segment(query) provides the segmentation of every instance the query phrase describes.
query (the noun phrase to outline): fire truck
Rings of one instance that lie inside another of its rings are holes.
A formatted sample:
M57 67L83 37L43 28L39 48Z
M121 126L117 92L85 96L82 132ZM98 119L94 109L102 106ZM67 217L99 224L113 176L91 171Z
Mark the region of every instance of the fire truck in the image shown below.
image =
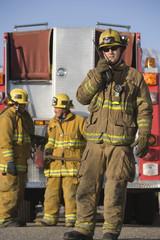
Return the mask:
M27 109L33 118L35 126L35 134L36 134L44 137L49 120L53 117L52 98L59 93L67 93L73 101L75 108L74 113L79 114L87 118L88 114L87 107L78 103L76 99L76 92L78 87L85 77L88 71L96 66L99 56L97 52L97 48L100 34L108 27L115 28L125 28L125 31L120 31L121 35L129 38L128 46L123 53L123 58L128 66L132 66L142 73L141 58L142 60L141 41L141 34L138 32L130 32L130 26L107 24L98 22L95 27L58 27L48 28L48 23L33 24L25 25L14 25L14 32L8 32L4 33L3 44L4 48L3 53L4 57L3 66L3 72L0 73L0 111L4 108L3 99L7 97L8 93L15 88L21 88L27 91L30 103L28 104ZM148 85L153 103L153 124L149 152L142 160L136 157L136 177L133 183L128 184L127 200L124 223L130 223L134 221L140 224L152 224L157 207L157 197L154 195L159 191L160 185L160 143L159 130L160 126L159 119L159 75L155 66L148 66L143 74ZM34 159L28 159L28 171L26 175L26 187L24 203L19 213L21 218L26 221L34 221L36 214L35 207L39 202L43 203L46 179L43 173L43 167L38 164L38 160L43 158L43 150L38 147ZM38 28L39 26L43 29L33 30L32 26ZM21 27L24 31L20 31Z

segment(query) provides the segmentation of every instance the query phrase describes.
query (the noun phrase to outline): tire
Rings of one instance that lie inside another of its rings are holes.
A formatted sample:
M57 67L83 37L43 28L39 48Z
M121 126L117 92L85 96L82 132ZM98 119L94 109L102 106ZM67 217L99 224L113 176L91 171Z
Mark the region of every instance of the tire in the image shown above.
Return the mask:
M24 223L25 224L27 222L33 222L36 217L36 211L35 204L33 202L26 200L24 200L19 210L18 215L19 219L22 224Z
M23 202L19 210L18 216L20 220L21 223L22 221L22 224L28 222L33 222L35 220L37 213L36 205L40 202L43 203L44 199L44 195L45 189L27 188L29 189L25 189L25 194Z
M151 192L144 192L136 194L135 205L135 219L138 225L139 224L148 225L152 225L154 220L155 208L155 192L153 191L149 191Z
M130 224L132 221L133 205L133 200L132 193L127 193L126 204L124 216L124 220L123 223L126 224Z

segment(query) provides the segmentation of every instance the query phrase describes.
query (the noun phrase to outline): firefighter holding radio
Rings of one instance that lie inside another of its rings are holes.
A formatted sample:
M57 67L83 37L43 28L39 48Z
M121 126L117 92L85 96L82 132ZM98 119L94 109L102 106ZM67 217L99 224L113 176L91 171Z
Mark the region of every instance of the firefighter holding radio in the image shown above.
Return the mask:
M6 101L7 107L1 112L0 117L0 126L1 130L0 139L0 227L17 227L21 226L18 217L18 210L23 200L24 195L25 181L25 174L27 170L27 160L30 156L31 152L31 142L30 135L34 134L34 125L31 117L25 109L27 103L29 103L28 99L28 95L26 91L22 89L16 88L11 91Z
M105 184L103 238L103 240L116 240L120 234L122 227L124 215L127 186L127 182L133 182L135 175L135 161L133 153L133 147L135 144L135 137L138 129L138 146L136 154L139 158L146 155L148 150L152 121L152 104L148 88L143 78L142 74L135 69L126 65L122 58L122 54L126 47L128 41L127 37L122 37L119 32L109 28L100 35L98 50L102 56L95 68L89 71L86 77L77 90L77 100L84 105L89 105L90 114L86 122L85 130L85 136L87 140L87 144L83 154L78 174L80 181L77 191L77 217L74 230L64 234L64 240L76 240L80 239L87 240L93 240L96 218L96 206L98 202L100 193L102 186L105 172L107 180Z
M65 223L67 227L73 227L75 223L76 219L76 193L79 182L77 178L77 169L79 165L79 162L86 144L86 141L84 137L84 132L85 120L83 116L73 114L69 109L74 107L68 95L64 94L59 94L53 98L52 105L54 108L55 115L49 123L47 130L47 137L48 141L45 146L44 157L45 158L44 173L47 178L46 189L44 199L44 215L42 220L35 223L36 225L41 226L56 226L58 222L60 205L61 201L62 190L63 188L63 194L65 205ZM72 159L76 159L73 161L68 161Z

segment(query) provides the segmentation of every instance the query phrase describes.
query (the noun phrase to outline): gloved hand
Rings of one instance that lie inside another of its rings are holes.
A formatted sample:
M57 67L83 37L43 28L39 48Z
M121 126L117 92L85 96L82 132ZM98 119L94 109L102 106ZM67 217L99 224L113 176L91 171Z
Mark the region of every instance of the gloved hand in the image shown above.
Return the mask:
M136 156L142 158L147 154L149 147L149 135L145 134L140 134L137 141L136 141L130 146L133 147L135 146L135 143L138 143L138 147L137 149Z
M109 70L109 66L106 59L100 59L98 62L97 67L96 68L99 74L102 75L100 74L104 73Z
M104 80L108 82L108 83L110 82L112 78L111 73L109 67L109 66L106 59L100 59L98 62L98 63L96 68L98 73L99 73L100 77L99 82L102 82Z
M12 174L10 175L16 176L17 174L17 170L16 165L14 160L10 161L8 161L7 164L7 173Z
M51 149L46 149L44 152L44 165L46 161L50 161L51 160L48 156L48 159L47 156L52 155L53 150Z

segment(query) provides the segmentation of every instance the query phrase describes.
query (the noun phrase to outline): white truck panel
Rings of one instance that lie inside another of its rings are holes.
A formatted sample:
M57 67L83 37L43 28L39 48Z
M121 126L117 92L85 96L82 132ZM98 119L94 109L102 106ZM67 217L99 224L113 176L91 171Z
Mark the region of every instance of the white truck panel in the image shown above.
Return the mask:
M76 99L76 92L78 87L83 80L90 69L94 68L95 60L95 47L93 41L95 38L95 28L54 28L53 37L53 70L52 68L53 76L53 89L54 95L61 93L65 93L69 95L70 99L72 99L75 107L76 108L72 111L85 116L87 115L87 107L80 104ZM63 69L67 72L64 76L60 76L57 74L59 69Z
M36 119L41 120L47 120L52 118L53 116L53 109L51 105L52 95L53 95L52 92L51 83L40 83L42 82L37 80L33 82L31 82L29 83L30 80L28 80L28 83L23 82L14 84L15 81L9 81L10 85L9 86L9 91L10 91L14 88L22 88L27 91L29 97L28 97L30 102L31 103L27 104L27 109L31 115L34 120Z

